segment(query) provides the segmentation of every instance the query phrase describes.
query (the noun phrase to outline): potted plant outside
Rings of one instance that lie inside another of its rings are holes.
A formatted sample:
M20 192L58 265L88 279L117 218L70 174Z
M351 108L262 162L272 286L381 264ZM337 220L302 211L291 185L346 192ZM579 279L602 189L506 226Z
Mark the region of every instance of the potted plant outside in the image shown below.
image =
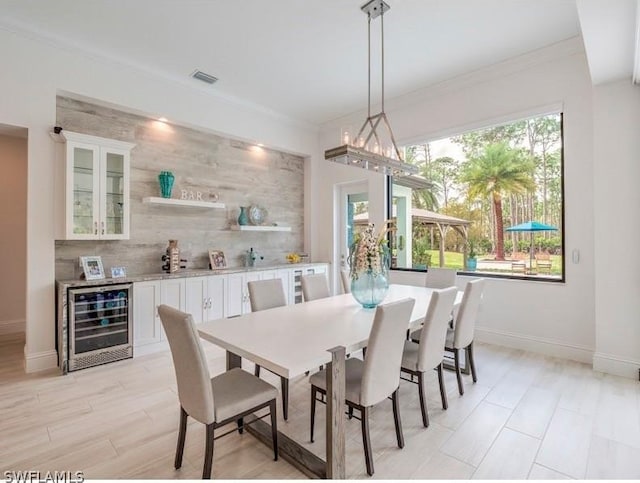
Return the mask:
M475 244L471 239L469 242L469 249L466 266L467 270L472 272L476 270L477 266L477 255L475 251Z

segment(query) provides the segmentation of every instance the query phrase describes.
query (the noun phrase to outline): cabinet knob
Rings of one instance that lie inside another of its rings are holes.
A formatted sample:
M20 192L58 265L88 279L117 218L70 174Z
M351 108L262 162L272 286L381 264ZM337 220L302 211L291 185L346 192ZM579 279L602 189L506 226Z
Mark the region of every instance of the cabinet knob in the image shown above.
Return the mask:
M94 222L94 234L97 235L98 233L98 222L96 222L98 221Z
M103 236L105 233L105 223L103 220L101 223L101 230Z

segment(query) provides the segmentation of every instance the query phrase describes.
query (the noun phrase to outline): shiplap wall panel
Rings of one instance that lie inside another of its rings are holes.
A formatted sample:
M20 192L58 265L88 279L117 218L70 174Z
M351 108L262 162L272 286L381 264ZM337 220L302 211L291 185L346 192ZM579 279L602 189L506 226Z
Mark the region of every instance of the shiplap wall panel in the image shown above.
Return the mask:
M164 124L146 117L64 97L57 97L57 124L66 130L135 143L131 156L131 174L130 183L131 233L130 240L110 241L56 241L56 279L76 278L79 274L78 257L84 255L101 255L108 276L110 266L125 266L130 275L161 271L161 259L170 239L177 239L188 268L206 268L208 264L208 249L224 250L228 266L242 266L244 252L252 247L264 258L263 265L285 262L285 253L303 250L303 193L304 161L301 157L269 149L258 148L253 145L190 128ZM172 198L179 198L182 189L202 192L204 201L215 193L226 206L224 210L155 206L141 203L145 196L160 196L157 174L164 170L173 172L175 179ZM281 222L292 227L291 232L232 232L227 229L238 218L240 206L259 205L267 209L269 222Z

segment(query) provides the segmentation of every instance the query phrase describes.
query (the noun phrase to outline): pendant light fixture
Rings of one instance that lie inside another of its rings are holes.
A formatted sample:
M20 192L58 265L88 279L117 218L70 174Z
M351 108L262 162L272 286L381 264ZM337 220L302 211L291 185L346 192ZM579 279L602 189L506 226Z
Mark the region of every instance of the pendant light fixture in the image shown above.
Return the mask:
M384 15L391 7L382 0L371 0L360 8L368 17L368 116L356 136L352 137L348 131L341 132L341 139L342 145L325 151L325 159L331 161L362 168L397 177L412 175L418 173L418 167L404 162L401 153L396 144L395 138L384 109ZM371 115L371 21L380 16L381 36L381 112ZM385 125L387 136L383 137L378 133L378 129L381 125Z

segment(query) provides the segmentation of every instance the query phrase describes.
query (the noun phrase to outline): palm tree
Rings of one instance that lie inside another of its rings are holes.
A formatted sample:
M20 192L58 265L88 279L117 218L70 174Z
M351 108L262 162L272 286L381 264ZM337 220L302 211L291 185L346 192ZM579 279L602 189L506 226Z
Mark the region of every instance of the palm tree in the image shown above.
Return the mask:
M430 188L412 190L412 206L416 208L436 211L439 206L438 195L441 190L439 184L433 180L433 174L430 165L430 155L428 151L427 145L422 146L418 145L408 147L405 151L405 162L421 167L420 175L432 183Z
M502 199L505 194L520 194L534 189L535 185L532 175L534 167L533 162L520 151L510 148L504 143L495 143L485 147L484 151L477 157L471 158L463 167L460 180L468 185L469 198L490 198L493 204L495 218L496 252L496 260L504 260L504 228L502 208Z

